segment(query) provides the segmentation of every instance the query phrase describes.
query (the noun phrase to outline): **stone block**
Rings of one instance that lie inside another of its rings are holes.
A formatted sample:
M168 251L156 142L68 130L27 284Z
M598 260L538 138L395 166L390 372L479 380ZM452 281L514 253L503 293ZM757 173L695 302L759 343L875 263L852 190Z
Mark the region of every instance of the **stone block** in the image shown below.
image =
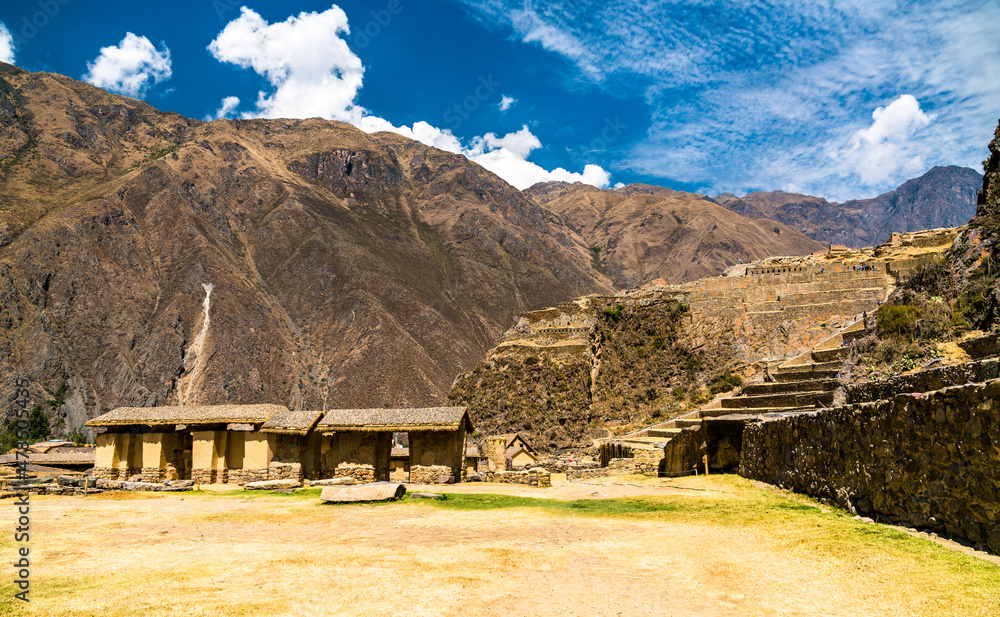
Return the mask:
M286 479L281 480L270 480L255 482L250 482L244 485L244 490L269 490L295 488L299 488L301 484L300 480Z
M443 495L435 493L423 492L418 492L410 494L410 498L415 499L419 499L440 500L445 499Z
M336 477L338 478L325 479L314 481L310 481L310 486L318 486L322 487L329 486L350 486L358 483L356 479L352 477Z
M320 498L324 501L332 503L343 503L366 502L396 500L402 498L406 492L406 487L401 483L378 482L354 486L329 486L322 489Z

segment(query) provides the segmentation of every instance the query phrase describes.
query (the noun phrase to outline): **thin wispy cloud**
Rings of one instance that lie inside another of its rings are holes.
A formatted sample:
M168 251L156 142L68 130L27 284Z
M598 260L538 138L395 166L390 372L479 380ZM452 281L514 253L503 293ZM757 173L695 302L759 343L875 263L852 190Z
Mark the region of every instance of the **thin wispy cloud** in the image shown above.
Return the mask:
M148 88L156 84L170 79L172 73L170 51L163 43L159 51L148 38L128 32L118 46L109 46L101 48L99 56L92 62L87 62L88 71L81 79L98 87L129 96L136 97L142 96Z
M345 38L351 33L347 16L338 6L322 12L302 12L281 22L269 23L253 10L243 7L238 17L227 24L207 48L217 60L255 71L267 80L268 88L259 91L255 109L241 113L241 117L294 118L321 117L350 123L367 132L391 131L440 149L465 155L520 189L548 180L579 181L604 187L610 183L610 174L598 165L585 165L583 172L571 172L562 168L547 170L527 159L531 152L543 146L526 126L500 137L492 133L477 137L465 144L448 129L442 129L420 120L411 126L396 126L391 121L375 115L356 102L362 88L365 70L360 58L348 47ZM241 101L235 96L225 97L213 116L219 118L233 116ZM504 112L517 101L504 96L499 105Z
M500 24L513 38L558 55L577 68L576 78L626 98L642 98L648 105L651 120L645 138L615 156L620 170L702 185L707 192L767 189L794 184L807 191L839 200L887 190L934 164L978 164L998 116L1000 56L1000 4L987 0L942 0L932 3L879 0L833 0L823 3L751 0L708 3L692 0L656 4L637 0L584 0L546 5L526 0L459 0L480 16L483 24ZM901 101L930 120L881 142L866 141L859 132L878 130L871 117L880 107L892 117L903 109Z

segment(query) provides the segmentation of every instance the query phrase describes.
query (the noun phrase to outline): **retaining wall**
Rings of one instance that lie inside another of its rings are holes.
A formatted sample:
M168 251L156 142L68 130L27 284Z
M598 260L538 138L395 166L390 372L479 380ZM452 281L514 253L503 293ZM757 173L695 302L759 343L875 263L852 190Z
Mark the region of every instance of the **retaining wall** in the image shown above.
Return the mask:
M903 394L892 399L830 409L746 426L743 440L739 474L831 501L857 513L941 533L969 541L980 549L1000 552L1000 379L983 383L952 387L923 394Z

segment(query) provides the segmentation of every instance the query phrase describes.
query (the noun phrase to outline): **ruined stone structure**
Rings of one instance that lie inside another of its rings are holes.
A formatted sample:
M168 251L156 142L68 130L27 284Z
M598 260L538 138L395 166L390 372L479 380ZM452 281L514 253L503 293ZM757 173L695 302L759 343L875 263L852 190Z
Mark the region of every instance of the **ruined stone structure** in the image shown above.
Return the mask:
M460 479L463 470L465 438L472 426L465 407L418 409L381 409L314 411L292 411L278 405L223 405L144 408L118 408L88 422L89 426L107 431L97 437L95 477L107 479L129 479L137 476L147 483L175 479L194 479L206 483L229 483L241 485L260 480L350 477L363 482L389 479L392 432L409 431L411 458L409 482L437 481L442 475Z
M899 394L891 399L834 408L751 424L744 431L739 474L829 500L860 514L944 533L973 542L978 548L1000 553L1000 414L1000 380L996 379L919 394Z

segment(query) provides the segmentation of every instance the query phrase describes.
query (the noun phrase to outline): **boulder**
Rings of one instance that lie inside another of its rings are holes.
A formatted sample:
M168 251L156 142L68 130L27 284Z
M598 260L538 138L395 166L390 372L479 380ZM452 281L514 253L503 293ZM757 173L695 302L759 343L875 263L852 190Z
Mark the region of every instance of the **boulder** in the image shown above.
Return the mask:
M300 480L290 479L283 480L268 480L264 481L250 482L244 485L244 490L269 490L282 489L299 488L301 484Z
M320 497L323 501L334 503L366 502L396 500L402 498L406 491L406 487L401 483L378 482L353 486L328 486L323 488Z
M77 477L61 475L56 478L56 482L61 486L71 486L75 487L78 486L82 487L85 480L81 477Z
M310 482L310 486L318 486L322 487L327 486L349 486L357 484L356 478L348 477L335 477L337 478L319 480Z
M466 481L471 482L484 482L488 479L484 474L476 472L467 476Z
M439 476L437 482L439 484L449 484L454 483L455 480L453 475L448 474L444 474Z
M122 489L124 482L120 480L102 479L96 479L95 484L96 488L100 489L111 490L118 490Z
M440 494L425 492L418 492L410 494L410 498L415 499L422 499L439 500L444 499L444 496Z
M171 480L164 482L164 486L175 487L194 487L195 481L193 480Z

